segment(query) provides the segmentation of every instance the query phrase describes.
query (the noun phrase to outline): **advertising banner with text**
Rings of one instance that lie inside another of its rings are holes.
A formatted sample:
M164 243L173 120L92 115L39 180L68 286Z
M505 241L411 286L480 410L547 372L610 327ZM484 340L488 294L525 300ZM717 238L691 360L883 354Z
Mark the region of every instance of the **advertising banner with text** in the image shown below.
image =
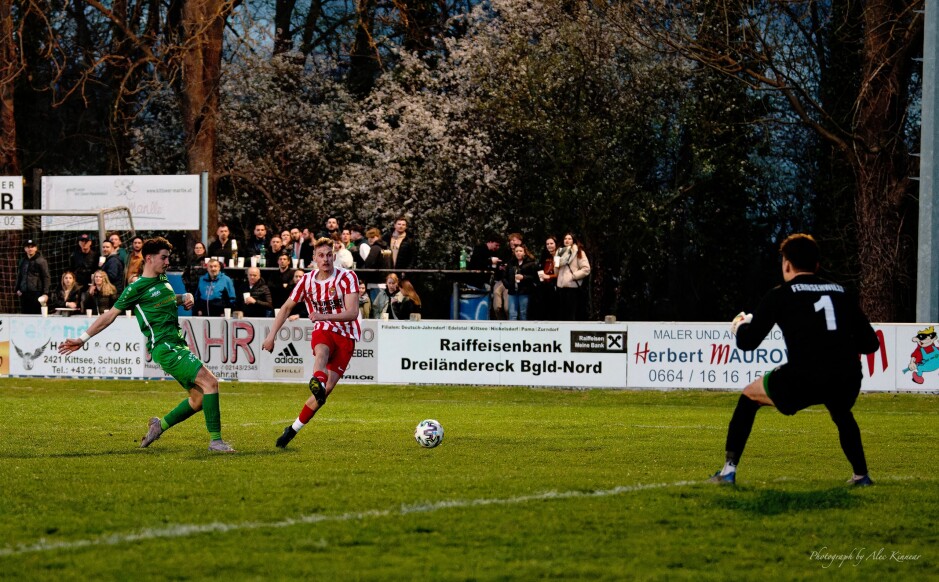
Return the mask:
M193 317L179 319L191 351L220 379L235 381L272 381L306 383L313 374L313 358L310 342L314 324L308 320L289 321L279 330L272 354L261 349L264 340L270 330L272 320L263 318L253 319L229 319L214 317ZM375 322L365 322L363 326L363 339L358 342L347 372L343 378L344 382L374 382L377 363L374 348ZM163 371L147 357L146 371L148 377L165 377Z
M378 352L381 363L378 372L378 381L392 383L473 384L582 387L626 387L626 327L621 324L588 323L445 321L380 322L378 333Z
M22 176L0 176L0 210L23 210L23 180ZM23 220L22 216L0 216L0 230L22 230L23 226Z
M129 207L137 230L199 230L200 202L200 181L198 175L126 175L122 176L43 176L41 180L42 188L42 208L48 210L94 210L122 206ZM43 230L97 230L97 224L93 217L43 217Z
M774 328L761 345L754 351L738 350L728 323L659 323L641 322L629 324L629 363L628 386L632 388L656 388L661 389L686 388L741 389L766 372L786 362L786 348L779 328ZM935 337L919 340L921 331L931 332L935 326L920 324L887 324L873 326L880 340L880 349L872 355L858 355L864 377L861 389L867 391L936 391L939 387L939 349ZM923 353L925 362L917 367L917 375L910 372L910 364L917 353Z
M0 320L0 375L60 377L167 378L161 368L151 360L135 318L120 316L107 329L93 337L82 349L66 356L57 354L58 344L66 338L77 337L89 327L94 318L82 316L64 317L10 316ZM179 319L190 349L220 380L305 382L313 375L313 360L310 343L313 325L309 320L288 321L278 334L273 354L260 350L270 327L271 319L233 319L196 317ZM343 382L351 383L375 382L377 363L375 347L375 321L363 323L363 336L356 348Z
M636 323L502 322L434 320L398 322L367 320L343 381L353 383L483 384L498 385L669 389L704 388L741 390L746 384L786 361L786 347L777 328L755 351L739 351L727 323ZM165 378L163 371L151 361L135 318L122 316L78 351L65 357L57 353L58 343L85 331L94 319L86 317L6 316L0 318L0 376ZM277 334L273 354L260 350L271 324L271 319L232 319L195 317L179 319L190 349L222 380L305 383L312 375L313 358L310 343L313 324L307 320L288 322ZM881 348L873 354L859 356L865 391L939 392L939 349L934 324L875 324Z
M10 357L9 374L13 376L47 376L81 378L86 377L106 377L139 378L144 376L144 361L146 353L143 337L134 318L120 316L105 330L91 339L83 348L69 355L60 355L57 350L59 343L68 338L79 337L89 326L94 318L81 316L75 317L60 317L20 316L10 318Z

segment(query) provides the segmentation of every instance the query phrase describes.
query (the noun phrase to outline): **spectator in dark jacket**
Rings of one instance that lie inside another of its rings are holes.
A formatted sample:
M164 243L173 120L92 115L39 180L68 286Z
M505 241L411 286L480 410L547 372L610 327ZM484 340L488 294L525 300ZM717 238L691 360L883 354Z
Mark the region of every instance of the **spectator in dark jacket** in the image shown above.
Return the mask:
M479 288L486 288L487 285L491 286L496 278L497 272L501 276L500 269L505 269L502 262L501 243L503 238L494 232L487 234L485 241L475 246L472 251L468 266L469 270L480 271L486 271L487 274L475 277L468 282Z
M255 267L251 267L247 269L247 282L246 291L243 292L239 303L244 316L256 318L271 316L273 308L271 292L267 284L261 276L260 268Z
M230 237L230 227L226 224L220 223L217 228L217 239L210 244L208 248L208 256L213 257L221 257L227 265L232 257L237 255L240 248L236 240ZM251 254L242 249L243 256L248 256Z
M504 282L508 295L508 315L510 320L528 320L529 297L534 293L536 284L538 280L537 264L524 245L517 245L514 250L515 258L506 265Z
M74 274L76 280L79 285L84 286L90 283L92 273L98 268L98 256L94 251L92 239L90 235L86 233L81 233L78 238L78 248L71 254L69 268Z
M189 257L182 275L183 281L187 292L195 296L198 288L198 281L207 272L207 268L208 257L205 245L201 242L196 242L193 247L193 252Z
M115 287L110 281L107 274L103 270L99 270L92 274L91 282L83 293L82 302L82 308L86 310L91 309L94 316L103 314L111 309L120 295Z
M254 226L253 235L249 237L246 243L246 252L247 256L264 256L266 261L266 254L270 246L266 225L259 222Z
M369 249L363 268L368 269L378 269L382 271L361 273L360 279L365 281L370 297L373 303L381 289L380 284L385 278L392 267L392 253L387 244L381 237L380 229L374 228L369 228L366 233Z
M35 241L30 239L25 242L25 256L20 260L15 291L20 300L21 312L25 314L37 314L41 312L41 306L46 304L49 298L51 282L48 264L46 260L39 251Z
M102 241L101 246L101 250L105 260L100 269L106 273L111 284L115 286L119 296L123 289L124 281L125 266L114 249L111 241Z
M394 269L399 271L414 268L417 249L417 245L413 235L407 232L408 224L408 220L402 216L395 220L393 231L383 238L392 252L392 265ZM399 277L404 278L400 272Z
M70 271L65 271L61 278L61 286L53 291L49 304L51 308L79 309L81 304L82 287L78 283L74 273Z

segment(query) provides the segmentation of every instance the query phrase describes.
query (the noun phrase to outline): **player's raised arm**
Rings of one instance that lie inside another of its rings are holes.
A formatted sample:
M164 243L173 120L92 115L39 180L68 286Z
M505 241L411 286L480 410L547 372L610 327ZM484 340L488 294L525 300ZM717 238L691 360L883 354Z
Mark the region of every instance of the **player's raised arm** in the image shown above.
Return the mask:
M120 315L121 311L115 308L111 309L97 317L88 329L77 338L69 338L59 344L58 352L64 355L69 354L79 349L92 337L105 329Z

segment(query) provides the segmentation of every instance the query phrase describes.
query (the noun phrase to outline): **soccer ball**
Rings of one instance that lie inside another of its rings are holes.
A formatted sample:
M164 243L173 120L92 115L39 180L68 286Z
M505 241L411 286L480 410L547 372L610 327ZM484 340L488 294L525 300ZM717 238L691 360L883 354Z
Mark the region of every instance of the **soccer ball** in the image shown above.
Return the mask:
M438 421L431 419L427 419L419 423L415 430L415 438L418 444L426 448L433 448L437 446L442 442L444 435L444 430L442 426Z

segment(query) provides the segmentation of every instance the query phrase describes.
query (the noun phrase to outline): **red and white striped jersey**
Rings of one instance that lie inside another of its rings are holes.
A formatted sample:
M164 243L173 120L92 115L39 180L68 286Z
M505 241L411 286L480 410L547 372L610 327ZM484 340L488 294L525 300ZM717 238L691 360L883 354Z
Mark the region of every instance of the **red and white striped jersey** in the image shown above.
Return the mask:
M290 299L297 303L305 302L308 313L333 314L341 313L344 309L344 296L349 293L358 293L359 285L356 273L335 266L331 277L324 280L316 280L317 270L307 273L301 278L290 295ZM361 315L357 319L349 322L321 321L314 322L314 330L330 331L351 339L357 341L361 339Z

